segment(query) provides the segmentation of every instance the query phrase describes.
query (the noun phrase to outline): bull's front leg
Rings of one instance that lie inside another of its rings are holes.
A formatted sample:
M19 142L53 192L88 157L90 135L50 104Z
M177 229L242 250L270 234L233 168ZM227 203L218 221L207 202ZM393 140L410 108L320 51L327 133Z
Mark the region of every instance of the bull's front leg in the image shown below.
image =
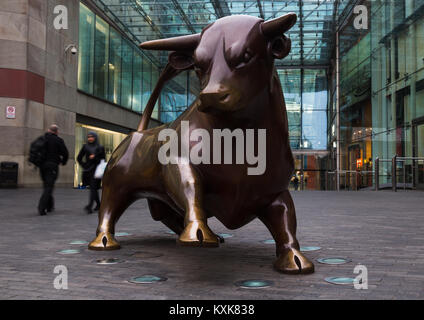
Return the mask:
M215 247L219 247L219 238L211 230L207 224L207 216L203 207L203 199L202 184L199 176L195 169L188 164L169 164L164 167L164 179L167 190L174 200L185 210L184 229L177 242L184 246L194 246Z
M103 186L102 196L99 214L99 219L96 234L96 238L92 241L90 243L88 247L92 250L113 250L118 249L121 247L114 236L115 232L115 225L122 214L134 200L124 186L120 186L117 182L117 186L114 186L109 179L105 179Z
M296 235L296 217L294 204L289 191L283 191L277 198L259 217L264 224L265 224L271 233L276 243L276 249L277 259L274 264L275 269L281 272L286 273L295 274L300 273L304 274L314 272L314 266L300 251L300 247Z

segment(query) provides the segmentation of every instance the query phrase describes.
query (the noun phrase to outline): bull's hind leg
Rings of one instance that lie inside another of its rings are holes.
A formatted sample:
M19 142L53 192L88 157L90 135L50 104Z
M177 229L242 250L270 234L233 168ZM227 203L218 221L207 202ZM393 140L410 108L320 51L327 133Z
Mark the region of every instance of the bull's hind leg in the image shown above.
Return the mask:
M259 216L261 220L267 227L270 231L276 243L276 249L277 259L274 264L274 267L279 271L284 273L295 274L301 273L304 274L314 272L314 266L300 251L298 240L296 238L296 220L294 203L289 192L285 190L266 210L263 214Z
M184 218L181 213L176 211L166 204L161 201L152 199L148 199L148 203L151 214L154 220L160 221L164 224L170 229L178 235L180 235L184 229ZM225 239L221 236L217 235L220 243L225 243Z
M178 235L180 235L184 229L184 219L183 215L178 212L174 210L169 206L161 201L160 200L148 199L148 203L151 215L155 221L160 221Z
M99 213L99 221L96 233L96 238L87 246L92 250L113 250L121 248L114 236L116 223L122 214L134 200L128 192L123 188L119 188L112 186L110 183L103 186L102 198Z
M188 164L168 164L164 169L164 174L166 187L172 198L185 210L184 229L178 238L178 243L184 246L194 246L219 247L219 238L211 230L207 224L207 216L203 208L203 194L201 182L197 172Z

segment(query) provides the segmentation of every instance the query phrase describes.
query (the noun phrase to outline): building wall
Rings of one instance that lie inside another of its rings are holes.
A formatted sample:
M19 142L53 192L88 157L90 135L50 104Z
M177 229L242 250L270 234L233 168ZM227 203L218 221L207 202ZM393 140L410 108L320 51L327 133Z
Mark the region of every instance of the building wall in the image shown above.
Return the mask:
M47 129L50 124L55 123L61 128L59 134L64 140L70 153L70 159L67 165L61 168L57 184L71 186L74 180L75 128L77 114L92 118L130 130L135 129L140 119L140 115L81 93L77 91L77 79L78 55L73 55L69 52L65 53L65 46L78 43L79 0L15 0L13 1L2 1L0 8L0 137L0 161L13 161L19 163L18 185L23 186L39 186L41 183L38 172L27 161L30 143ZM56 30L52 24L56 15L52 12L57 5L64 5L68 8L69 30ZM16 106L16 119L6 119L6 109L7 105Z

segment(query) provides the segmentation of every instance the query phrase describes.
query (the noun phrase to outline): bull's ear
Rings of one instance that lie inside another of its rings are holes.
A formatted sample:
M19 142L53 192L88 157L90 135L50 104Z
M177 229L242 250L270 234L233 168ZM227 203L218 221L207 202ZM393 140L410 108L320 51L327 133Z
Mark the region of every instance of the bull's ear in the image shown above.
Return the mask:
M192 54L187 52L183 52L177 51L175 52L171 52L169 55L168 60L171 66L177 70L184 70L192 68L194 64L194 60Z
M287 56L289 53L291 49L291 40L285 36L283 35L284 36L277 37L273 39L270 43L270 50L273 57L277 59L281 59Z

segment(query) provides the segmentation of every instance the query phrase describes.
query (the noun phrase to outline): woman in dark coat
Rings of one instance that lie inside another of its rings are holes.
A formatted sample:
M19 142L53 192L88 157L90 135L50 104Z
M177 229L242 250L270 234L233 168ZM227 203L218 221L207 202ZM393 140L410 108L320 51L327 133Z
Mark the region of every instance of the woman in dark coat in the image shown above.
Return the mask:
M105 158L105 148L98 143L98 138L96 132L90 131L87 135L87 143L83 145L77 157L78 163L82 166L83 170L83 185L85 186L89 185L90 189L89 204L84 208L88 214L93 213L92 207L94 202L96 202L96 206L94 209L95 211L99 210L100 202L98 193L98 189L100 188L101 179L97 179L94 177L96 169L101 160Z

